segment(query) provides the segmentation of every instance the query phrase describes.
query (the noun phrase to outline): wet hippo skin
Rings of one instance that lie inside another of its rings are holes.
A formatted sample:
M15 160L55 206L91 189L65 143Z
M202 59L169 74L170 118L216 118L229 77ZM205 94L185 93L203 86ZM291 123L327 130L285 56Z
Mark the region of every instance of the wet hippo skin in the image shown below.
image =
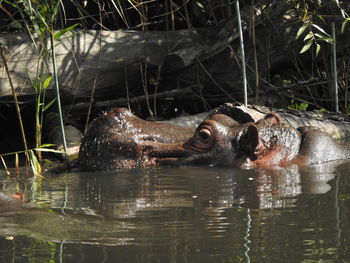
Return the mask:
M82 141L79 156L79 164L81 169L90 171L103 170L113 170L123 168L131 168L161 165L175 165L194 164L217 165L255 168L279 165L287 165L291 163L306 164L311 164L350 158L350 148L346 145L341 145L333 141L328 134L313 127L302 127L298 129L282 122L278 115L268 114L262 119L255 123L252 122L241 124L224 114L212 114L199 125L195 131L190 128L141 120L125 108L117 108L104 113L93 121Z
M123 168L133 168L157 165L157 160L163 156L179 156L178 152L183 152L182 144L193 135L194 129L185 127L142 120L124 108L115 108L110 111L104 113L92 121L86 135L83 137L79 153L79 165L82 170L87 170L91 171L100 170L113 170Z

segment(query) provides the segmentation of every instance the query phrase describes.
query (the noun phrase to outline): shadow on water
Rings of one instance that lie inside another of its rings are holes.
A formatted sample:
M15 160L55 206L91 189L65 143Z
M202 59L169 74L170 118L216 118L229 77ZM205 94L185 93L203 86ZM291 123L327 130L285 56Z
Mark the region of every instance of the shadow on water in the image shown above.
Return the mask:
M193 167L137 169L114 172L88 173L71 173L49 176L37 181L27 178L11 178L3 176L0 182L3 194L22 190L28 203L11 205L5 200L0 201L0 256L0 262L25 262L35 259L35 262L46 262L50 260L61 262L184 262L306 262L347 262L350 248L350 232L347 225L349 218L350 184L348 178L350 164L328 163L312 167L302 168L297 166L281 167L270 169L248 170L210 167Z

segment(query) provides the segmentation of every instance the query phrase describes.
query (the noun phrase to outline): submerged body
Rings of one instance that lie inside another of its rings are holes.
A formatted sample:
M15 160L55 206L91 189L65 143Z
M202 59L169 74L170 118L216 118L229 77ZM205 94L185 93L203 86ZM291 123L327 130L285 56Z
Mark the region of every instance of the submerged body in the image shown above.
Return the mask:
M146 121L139 118L126 109L117 108L112 111L103 114L92 122L88 131L82 142L79 155L79 162L82 170L113 170L123 168L130 168L152 166L162 164L172 165L193 164L202 164L247 167L262 167L278 165L286 165L292 162L306 165L310 164L350 158L350 148L346 145L340 145L332 140L328 134L313 127L305 127L297 129L287 124L281 122L280 118L273 114L267 114L265 118L255 123L240 124L227 115L221 114L212 114L200 124L195 131L193 129L179 126Z

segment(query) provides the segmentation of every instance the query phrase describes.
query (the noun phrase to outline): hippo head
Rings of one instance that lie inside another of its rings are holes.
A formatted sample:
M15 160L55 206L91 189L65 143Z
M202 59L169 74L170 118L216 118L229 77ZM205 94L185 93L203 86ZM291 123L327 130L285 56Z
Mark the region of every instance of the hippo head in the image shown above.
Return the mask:
M269 163L275 164L286 159L290 159L298 152L298 147L290 154L289 145L285 148L284 143L285 135L281 134L281 130L294 133L292 129L281 128L279 119L274 115L269 115L260 121L241 124L224 114L213 114L202 122L195 131L190 128L142 120L125 109L117 109L105 113L91 123L90 127L81 144L79 156L80 168L84 170L113 170L123 168L130 168L163 165L201 164L236 166L254 166ZM294 141L286 138L293 143Z
M251 122L240 124L224 114L216 114L211 116L200 124L196 130L194 136L184 143L184 148L188 155L182 159L180 163L200 163L241 167L257 167L274 165L286 163L293 159L298 153L300 145L300 136L298 131L289 125L282 123L280 117L274 114L268 114L262 119L255 123Z
M184 143L184 148L187 156L183 157L180 162L183 163L201 163L213 165L241 166L242 160L247 158L252 159L256 159L257 154L258 155L262 145L259 138L258 127L253 123L241 124L226 115L220 114L214 114L200 124L191 138Z

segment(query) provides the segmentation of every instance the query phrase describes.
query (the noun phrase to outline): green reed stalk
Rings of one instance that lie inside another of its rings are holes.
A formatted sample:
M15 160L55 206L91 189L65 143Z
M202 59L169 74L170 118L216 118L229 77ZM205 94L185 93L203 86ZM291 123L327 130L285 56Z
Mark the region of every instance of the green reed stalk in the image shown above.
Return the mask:
M244 100L244 104L246 107L248 103L247 90L247 86L246 67L245 59L244 44L242 28L242 22L240 14L239 0L236 0L236 10L238 23L240 42L241 58L242 62L242 66L243 84Z
M57 68L56 58L54 40L54 33L52 30L50 33L51 50L52 60L53 65L54 79L56 91L56 96L57 101L59 118L60 122L61 131L63 140L64 152L65 158L68 162L67 153L67 146L65 132L63 118L61 104L60 97L60 93L58 81Z
M5 68L6 73L10 84L11 90L15 103L16 110L20 127L21 131L22 138L25 151L26 158L28 162L30 162L30 158L28 154L28 150L25 132L21 115L21 113L18 100L17 97L12 81L9 71L7 63L4 52L3 45L0 44L1 52L1 54Z
M337 64L336 45L336 37L335 22L333 21L331 22L332 36L333 40L332 51L332 57L333 61L332 61L333 83L334 92L335 102L335 112L339 112L339 104L338 91L337 68Z

